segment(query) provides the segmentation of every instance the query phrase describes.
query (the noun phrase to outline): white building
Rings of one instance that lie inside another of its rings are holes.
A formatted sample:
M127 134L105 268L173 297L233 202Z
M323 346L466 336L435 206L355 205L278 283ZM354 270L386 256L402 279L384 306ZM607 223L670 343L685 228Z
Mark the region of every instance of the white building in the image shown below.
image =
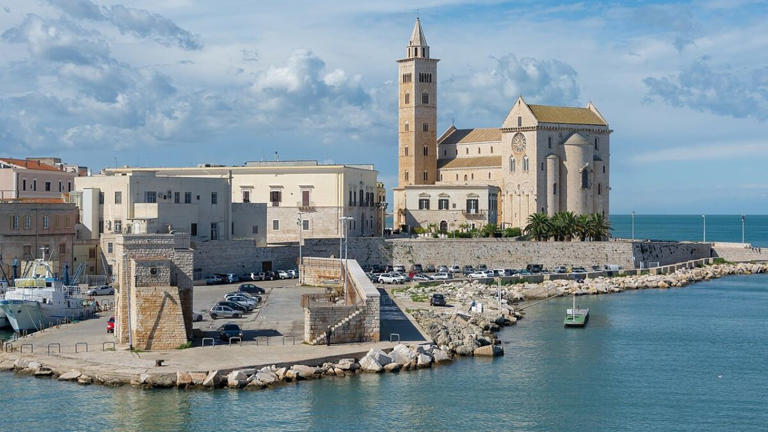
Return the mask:
M232 238L248 237L248 227L259 231L253 235L266 236L267 243L294 242L299 240L299 226L302 238L325 238L343 236L340 217L351 217L348 226L348 236L377 236L382 234L386 204L383 199L383 185L377 182L378 172L370 165L324 165L314 161L278 161L272 162L248 162L243 166L218 166L204 165L196 167L166 168L122 168L104 170L109 175L137 174L143 172L154 172L158 179L185 178L225 182L233 206L232 219L227 225L235 229ZM237 206L250 203L262 203L265 209L265 225L256 226L250 222L254 215L242 213L244 209ZM225 235L220 230L219 239Z

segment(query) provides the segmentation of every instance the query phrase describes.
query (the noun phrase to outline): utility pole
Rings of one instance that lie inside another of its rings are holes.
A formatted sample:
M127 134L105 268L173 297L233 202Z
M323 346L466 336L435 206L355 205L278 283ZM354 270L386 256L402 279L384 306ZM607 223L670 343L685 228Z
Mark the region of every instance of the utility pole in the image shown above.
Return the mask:
M702 215L703 223L703 242L706 243L706 217L703 213Z
M301 265L303 264L302 255L302 247L303 239L302 235L303 227L303 214L300 210L298 213L298 219L297 223L299 232L299 254L298 267L297 271L299 271L301 276L303 273L301 270ZM298 280L301 281L301 279Z
M745 216L743 213L741 216L742 234L742 243L745 244L746 244L745 239Z
M631 232L632 240L635 240L635 211L632 211L631 218Z

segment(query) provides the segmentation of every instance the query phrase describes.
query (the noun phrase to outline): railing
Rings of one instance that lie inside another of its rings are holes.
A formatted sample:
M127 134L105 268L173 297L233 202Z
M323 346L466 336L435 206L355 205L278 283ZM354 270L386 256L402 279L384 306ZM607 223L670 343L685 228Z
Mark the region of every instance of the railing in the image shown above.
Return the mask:
M486 211L484 210L481 210L477 211L462 211L462 215L467 219L484 219L486 216Z
M303 202L299 201L301 202L297 202L296 206L298 207L300 211L314 211L316 206L314 202Z

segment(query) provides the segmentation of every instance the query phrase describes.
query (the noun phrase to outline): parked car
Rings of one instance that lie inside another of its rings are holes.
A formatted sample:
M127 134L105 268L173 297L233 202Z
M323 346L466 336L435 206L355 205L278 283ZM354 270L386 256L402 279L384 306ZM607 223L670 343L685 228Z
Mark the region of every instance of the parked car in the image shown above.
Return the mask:
M468 276L470 274L475 272L475 269L470 265L465 265L462 271L462 273L466 276Z
M225 276L227 283L235 283L240 281L240 279L238 275L234 273L227 273Z
M298 270L292 269L287 271L289 272L288 273L291 278L298 278L299 275Z
M446 272L437 272L433 277L434 280L445 280L452 279L452 275L450 273Z
M587 271L584 267L580 267L573 267L571 271L573 273L587 273Z
M254 301L259 304L262 300L262 297L258 295L254 294L250 294L246 292L236 291L228 293L225 295L239 295L245 297Z
M436 272L435 266L430 264L431 265L427 265L423 272L432 273Z
M506 277L513 276L519 273L519 271L514 269L504 269L504 276Z
M255 299L237 294L228 294L224 297L226 301L234 302L246 306L248 311L252 310L257 307L259 303Z
M526 266L526 270L533 274L536 273L541 273L544 267L540 264L529 264Z
M284 270L280 270L278 271L277 272L277 277L282 280L291 278L288 272Z
M529 270L525 269L522 269L517 273L522 276L532 275L532 274Z
M405 266L400 265L396 265L392 268L391 272L395 272L404 273L406 272L405 267Z
M115 325L115 317L113 316L111 317L110 317L106 325L106 332L109 333L114 333Z
M224 278L220 276L216 275L210 275L205 279L206 285L213 285L220 284L224 282Z
M470 273L467 277L471 279L482 279L489 278L489 276L483 271L477 271Z
M436 272L441 273L446 273L450 272L450 270L447 266L443 265L440 265L436 270Z
M568 271L566 267L564 266L556 266L553 270L554 273L562 274L564 273L568 273Z
M103 286L98 286L87 290L86 295L92 296L107 295L113 295L115 291L113 287L106 285L101 285Z
M430 305L433 306L446 306L446 302L445 298L442 294L436 293L431 295L430 301Z
M488 269L488 267L484 264L480 264L477 268L477 270L482 271L487 271Z
M418 273L411 277L411 280L416 281L424 282L425 281L432 281L433 279L432 277L427 275L423 273Z
M457 274L462 272L459 266L455 265L450 267L449 268L449 273Z
M192 315L192 321L194 322L198 322L203 321L203 314L198 312L193 312Z
M420 264L413 264L411 267L411 272L416 273L422 273L423 271L423 266Z
M212 307L209 311L210 319L218 319L219 317L228 318L242 318L242 311L239 310L227 305L217 304Z
M612 272L621 270L622 267L619 265L605 265L604 268L605 271L612 271Z
M235 302L225 300L223 301L219 301L216 305L227 306L233 309L241 312L244 313L248 312L248 308L246 306L239 304Z
M388 273L394 271L394 267L391 265L385 265L382 271L382 273Z
M247 283L245 284L241 284L239 287L238 291L247 293L252 294L264 294L265 290L264 289L253 284Z
M222 341L229 342L231 337L239 337L242 341L243 335L241 328L236 324L232 323L228 323L223 325L217 329L217 333L219 337Z
M385 284L401 284L405 282L405 278L402 274L396 273L385 273L380 275L378 279L378 283Z
M493 272L495 277L501 277L505 276L505 269L493 269L492 272Z
M264 279L265 273L263 272L251 272L250 275L249 279L252 281L263 281Z

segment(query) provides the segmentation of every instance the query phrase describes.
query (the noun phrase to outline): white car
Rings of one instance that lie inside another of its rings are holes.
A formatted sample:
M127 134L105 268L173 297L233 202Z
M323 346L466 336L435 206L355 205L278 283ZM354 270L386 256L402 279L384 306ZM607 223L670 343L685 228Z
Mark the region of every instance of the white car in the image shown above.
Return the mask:
M397 265L393 267L393 272L396 272L405 273L405 266L399 265Z
M421 273L414 275L412 278L413 281L430 281L434 279L434 278L422 273Z
M113 287L106 285L102 285L104 286L100 286L89 289L86 293L86 295L92 296L105 295L113 295L115 291Z
M293 270L288 270L287 272L291 278L298 278L298 270L292 269Z
M474 272L469 274L467 277L471 279L481 279L492 278L493 276L488 274L488 272L482 271L476 271Z
M291 277L291 275L287 272L289 271L282 270L278 270L277 273L279 279L290 279Z
M436 273L433 277L433 279L438 280L445 280L452 279L452 275L450 273L446 272L438 272L440 273Z
M378 282L382 284L401 284L405 282L405 277L399 274L395 273L386 273L379 276Z

